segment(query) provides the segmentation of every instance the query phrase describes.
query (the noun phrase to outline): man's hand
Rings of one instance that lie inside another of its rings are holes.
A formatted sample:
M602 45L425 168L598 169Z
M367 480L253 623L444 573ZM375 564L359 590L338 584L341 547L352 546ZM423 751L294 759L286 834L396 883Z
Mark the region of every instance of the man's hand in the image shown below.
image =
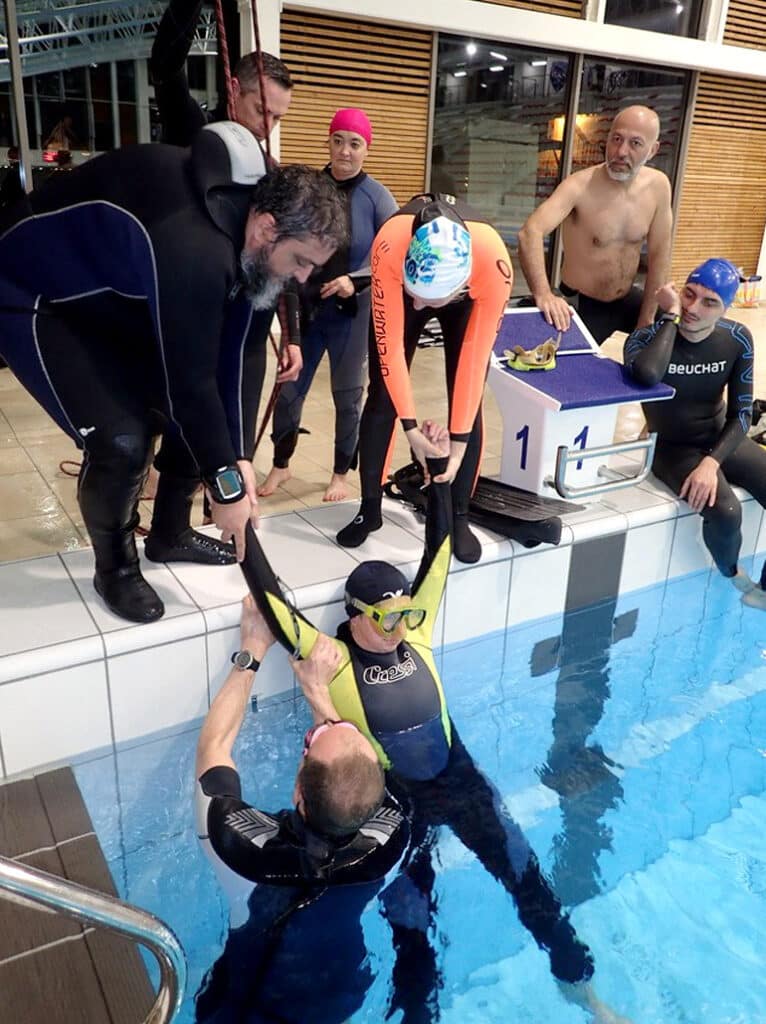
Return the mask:
M569 329L571 321L571 309L565 298L555 295L550 289L548 292L534 295L535 304L539 309L548 324L563 332Z
M209 494L212 520L221 533L221 540L226 541L233 540L236 550L237 559L240 563L245 557L245 528L250 521L255 529L258 525L259 517L255 475L252 465L248 460L238 460L237 464L242 475L245 488L245 496L238 501L227 504L221 504L214 501Z
M342 275L322 285L320 292L321 299L326 299L334 295L344 299L350 298L355 292L353 281L348 275Z
M276 382L280 384L295 381L298 377L303 366L302 352L300 346L292 344L287 344L285 348L280 360Z
M313 712L315 724L330 718L337 718L337 712L330 696L329 685L336 674L341 661L341 652L335 641L323 633L319 633L308 657L302 660L290 657L289 660L302 691Z
M713 507L717 496L719 463L710 456L705 456L698 465L685 479L679 493L679 497L686 500L693 511L699 513L707 506Z
M680 296L678 291L674 282L668 282L656 290L655 295L657 304L662 311L674 315L680 315L682 311Z
M249 594L243 599L240 628L240 637L241 649L247 650L255 656L261 662L269 648L275 643L275 639L265 619L252 596Z

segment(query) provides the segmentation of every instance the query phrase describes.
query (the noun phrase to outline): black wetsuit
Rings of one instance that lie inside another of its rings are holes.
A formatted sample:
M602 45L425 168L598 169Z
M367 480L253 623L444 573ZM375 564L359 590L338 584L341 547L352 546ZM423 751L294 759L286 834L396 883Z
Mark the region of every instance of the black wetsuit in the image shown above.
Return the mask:
M253 414L247 391L247 342L253 307L240 288L239 260L251 189L231 184L227 146L212 132L202 132L191 152L161 145L132 147L106 154L54 179L11 209L0 239L0 351L22 384L85 453L78 494L84 520L94 544L99 572L121 564L121 551L137 521L136 509L153 435L161 431L166 436L156 465L171 478L191 481L192 494L200 477L248 456Z
M753 339L747 328L734 320L720 319L710 336L695 344L685 339L671 321L658 321L650 327L633 331L624 344L624 361L638 381L648 387L662 380L676 389L676 396L668 401L648 403L643 407L649 429L659 434L653 466L654 474L676 493L704 456L711 455L719 464L716 504L702 510L704 540L719 570L726 576L735 575L741 543L741 506L730 485L744 486L760 504L766 508L766 451L746 436L752 421Z
M503 808L501 796L475 764L448 715L441 685L430 650L430 640L449 566L452 513L449 484L432 485L423 558L412 588L412 606L427 609L426 621L391 653L379 655L357 647L346 622L338 631L342 657L329 693L340 717L354 721L373 743L388 771L388 788L411 808L412 847L401 876L381 895L385 915L391 924L397 956L392 1007L404 1007L406 1020L427 1020L440 983L435 954L428 940L435 908L431 854L437 826L447 825L514 898L520 919L540 947L548 951L554 976L573 983L589 979L594 971L590 952L581 942L541 870L535 854L518 825ZM248 530L248 556L243 566L250 588L276 637L290 650L309 651L316 635L316 629L287 604L254 533ZM443 471L447 460L428 460L432 477Z
M638 321L643 299L643 289L636 285L632 286L624 296L609 302L605 302L593 298L575 290L562 283L560 287L561 293L575 308L596 342L600 346L614 331L633 332Z
M362 829L347 840L329 841L309 831L295 810L268 814L242 802L239 776L233 768L222 766L207 770L197 785L196 810L198 835L235 907L238 899L247 899L247 921L232 924L223 952L204 979L196 1000L196 1021L203 1024L255 1024L278 1021L294 1024L342 1024L361 1004L374 976L367 960L361 921L363 911L401 860L409 840L409 830L401 806L390 796Z

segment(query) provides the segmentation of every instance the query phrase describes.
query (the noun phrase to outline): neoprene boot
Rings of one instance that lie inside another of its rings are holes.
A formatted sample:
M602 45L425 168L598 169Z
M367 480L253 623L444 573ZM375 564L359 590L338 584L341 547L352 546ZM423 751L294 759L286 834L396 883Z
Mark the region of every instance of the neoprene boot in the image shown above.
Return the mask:
M161 618L165 609L160 597L141 575L133 531L139 523L138 502L145 476L145 469L137 469L115 460L113 464L102 461L93 461L85 454L78 484L78 497L83 518L93 546L96 566L94 587L109 609L117 615L132 622L147 623Z
M341 547L354 548L360 546L367 538L370 533L382 528L381 504L380 499L363 499L360 508L359 512L352 522L338 532L335 539Z
M159 478L150 533L146 539L144 552L147 559L153 562L181 561L209 565L227 565L236 563L236 555L232 546L198 532L190 527L190 518L193 499L201 481L195 477L180 477L162 470Z

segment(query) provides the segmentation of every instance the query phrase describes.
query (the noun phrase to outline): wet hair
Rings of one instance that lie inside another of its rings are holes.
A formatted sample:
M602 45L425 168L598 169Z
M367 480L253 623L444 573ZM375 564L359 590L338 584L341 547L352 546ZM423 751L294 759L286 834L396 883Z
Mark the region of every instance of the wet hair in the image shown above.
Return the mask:
M303 813L306 823L314 830L328 837L339 837L355 832L372 816L382 803L385 793L383 769L378 762L359 752L350 752L328 763L311 757L305 757L297 776L303 799Z
M339 248L348 244L348 214L345 202L329 175L304 165L287 165L274 170L260 179L252 191L251 204L254 213L269 213L274 217L276 232L274 243L287 239L314 237L324 244Z
M241 57L235 66L233 74L238 80L243 92L253 92L259 88L258 79L258 56L256 52L251 52ZM287 65L280 59L267 52L261 52L264 79L268 79L287 90L291 90L294 84L292 80Z

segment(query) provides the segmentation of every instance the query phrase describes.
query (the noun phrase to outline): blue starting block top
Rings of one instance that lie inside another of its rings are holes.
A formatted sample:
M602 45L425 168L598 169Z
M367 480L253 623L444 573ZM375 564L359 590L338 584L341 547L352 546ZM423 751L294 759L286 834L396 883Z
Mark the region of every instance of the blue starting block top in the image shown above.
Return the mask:
M553 369L514 370L507 366L503 352L517 345L529 350L550 339L556 340L558 332L548 324L536 308L521 308L506 312L493 349L492 369L508 376L516 389L527 392L530 398L536 395L541 405L554 410L561 410L616 405L627 403L669 399L675 394L674 388L661 383L649 388L637 384L621 364L597 354L598 349L584 324L577 315L573 315L570 327L562 336Z

